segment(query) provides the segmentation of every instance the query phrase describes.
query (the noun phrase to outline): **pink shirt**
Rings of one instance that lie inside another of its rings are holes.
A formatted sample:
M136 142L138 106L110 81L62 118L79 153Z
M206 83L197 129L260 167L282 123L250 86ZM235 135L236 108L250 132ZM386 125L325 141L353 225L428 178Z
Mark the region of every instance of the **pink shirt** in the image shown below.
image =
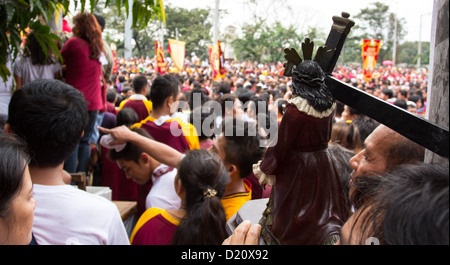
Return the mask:
M85 40L75 37L71 37L64 45L61 51L66 68L65 82L78 89L84 96L86 100L88 109L90 111L103 109L106 99L103 98L100 80L101 72L101 65L98 59L92 59L89 57L90 53L90 49L87 42Z

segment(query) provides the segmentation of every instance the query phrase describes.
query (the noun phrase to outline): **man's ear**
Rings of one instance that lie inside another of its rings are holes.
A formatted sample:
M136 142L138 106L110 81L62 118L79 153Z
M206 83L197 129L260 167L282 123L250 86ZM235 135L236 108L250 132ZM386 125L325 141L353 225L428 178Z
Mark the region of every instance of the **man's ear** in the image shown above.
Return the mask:
M236 165L232 164L227 164L226 166L228 173L230 176L234 176L239 175L239 171Z
M13 132L11 128L9 123L6 123L3 128L4 133L7 134L12 134Z
M166 101L166 106L169 108L171 108L172 104L173 104L174 100L173 96L171 96L167 98Z
M147 153L143 152L142 152L139 157L139 161L144 164L148 164L150 161L150 157Z

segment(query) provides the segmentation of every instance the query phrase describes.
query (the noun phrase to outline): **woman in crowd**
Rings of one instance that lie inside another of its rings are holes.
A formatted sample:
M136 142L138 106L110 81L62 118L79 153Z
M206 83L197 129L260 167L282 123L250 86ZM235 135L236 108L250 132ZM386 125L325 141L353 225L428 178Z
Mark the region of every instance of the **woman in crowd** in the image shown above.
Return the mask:
M151 208L142 215L135 228L130 240L133 245L148 244L173 244L180 245L197 244L201 245L220 244L226 238L227 234L225 230L226 224L225 213L221 203L221 199L225 190L225 186L229 180L228 174L222 162L218 156L206 150L191 150L180 162L178 173L175 179L175 189L182 200L180 209L176 210L167 210L155 208Z
M16 89L18 89L25 84L36 79L61 79L61 65L51 54L50 48L49 48L46 56L33 30L27 36L25 48L22 55L19 60L16 60L13 66L14 77L17 85Z
M106 93L105 86L101 85L100 80L103 75L101 62L102 58L106 61L103 51L103 45L101 29L94 15L84 12L76 15L73 20L74 25L73 30L73 37L68 40L64 45L61 51L66 68L65 73L65 82L71 85L82 92L87 103L89 118L88 123L84 130L84 134L82 138L72 154L66 161L64 169L70 173L79 172L86 172L90 157L90 147L89 140L94 130L95 124L99 111L106 108Z
M9 135L0 135L0 153L5 155L0 155L0 245L24 245L32 243L32 226L34 218L34 210L37 202L32 198L33 191L31 178L29 173L28 164L29 158L25 151L25 144L14 137Z

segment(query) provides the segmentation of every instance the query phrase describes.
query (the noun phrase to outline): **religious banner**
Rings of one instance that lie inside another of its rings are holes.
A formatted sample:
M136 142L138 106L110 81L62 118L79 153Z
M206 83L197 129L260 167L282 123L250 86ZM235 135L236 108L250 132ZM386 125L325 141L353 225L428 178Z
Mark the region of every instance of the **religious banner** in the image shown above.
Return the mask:
M209 48L209 56L210 62L214 75L214 81L216 81L219 77L223 78L225 77L225 73L226 71L224 67L224 55L221 49L221 45L219 40L217 44L218 45L210 45Z
M364 79L367 83L371 80L375 67L378 57L379 51L382 45L382 44L381 40L374 40L364 39L362 42L362 51L363 63Z
M185 42L172 39L169 39L169 48L171 56L172 59L177 69L177 71L180 71L184 69L185 53Z
M164 53L162 47L161 42L157 41L155 41L155 51L157 62L156 72L160 73L162 75L166 73L166 63L164 57Z

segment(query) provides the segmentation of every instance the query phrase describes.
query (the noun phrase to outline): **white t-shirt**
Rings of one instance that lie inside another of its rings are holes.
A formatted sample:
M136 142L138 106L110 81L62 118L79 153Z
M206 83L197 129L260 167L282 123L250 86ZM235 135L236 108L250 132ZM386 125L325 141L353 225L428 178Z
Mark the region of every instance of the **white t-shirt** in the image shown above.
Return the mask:
M97 195L86 192L70 185L58 185L52 186L33 184L34 195L33 196L36 201L36 206L33 227L32 231L39 245L69 245L73 244L90 245L129 245L129 239L118 209L116 205L107 199Z
M22 85L37 79L54 79L54 75L61 70L61 63L57 62L53 64L39 65L40 64L33 65L31 61L31 57L27 57L23 56L15 61L13 65L13 71L15 75L22 78Z
M153 183L152 187L149 193L146 198L146 209L152 208L171 209L175 210L180 208L181 204L181 199L177 194L175 190L174 180L177 173L177 169L173 169L173 170L162 175L158 177L155 177L156 172L167 169L169 166L162 164L155 169L152 175L152 179Z
M3 115L7 115L8 113L8 108L10 100L12 95L13 85L13 78L11 73L10 77L9 75L5 81L1 76L0 79L0 114ZM8 57L6 60L6 65L7 69L11 71L11 62Z

